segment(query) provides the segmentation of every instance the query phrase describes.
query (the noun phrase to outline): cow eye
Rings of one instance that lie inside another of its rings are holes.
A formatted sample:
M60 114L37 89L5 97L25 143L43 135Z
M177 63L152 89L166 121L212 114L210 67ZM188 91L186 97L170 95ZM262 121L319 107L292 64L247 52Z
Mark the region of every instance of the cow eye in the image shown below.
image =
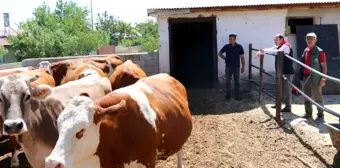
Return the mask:
M81 139L83 136L83 134L85 130L83 129L80 130L80 131L76 133L76 137L77 139Z

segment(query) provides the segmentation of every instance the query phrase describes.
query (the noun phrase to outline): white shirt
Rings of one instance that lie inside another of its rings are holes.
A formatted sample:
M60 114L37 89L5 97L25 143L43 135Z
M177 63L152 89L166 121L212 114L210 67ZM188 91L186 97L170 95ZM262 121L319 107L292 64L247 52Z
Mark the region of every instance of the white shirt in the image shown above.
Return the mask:
M282 45L278 50L277 47L278 46L270 47L272 48L267 48L263 49L265 53L271 54L275 54L276 55L278 51L284 51L284 53L289 55L290 53L290 47L287 45L286 44Z

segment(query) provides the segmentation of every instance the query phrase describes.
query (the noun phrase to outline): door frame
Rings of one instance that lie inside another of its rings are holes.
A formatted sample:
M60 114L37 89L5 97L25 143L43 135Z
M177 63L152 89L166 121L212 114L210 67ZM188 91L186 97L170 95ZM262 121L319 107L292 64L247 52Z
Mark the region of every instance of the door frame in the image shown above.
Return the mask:
M183 23L202 22L200 23L207 22L211 22L213 26L212 27L211 33L213 34L212 43L213 53L212 57L213 71L213 87L216 88L218 83L218 73L217 44L217 36L216 23L216 19L215 15L210 17L188 18L169 18L168 21L169 42L169 57L170 71L170 75L173 76L176 65L174 50L174 39L173 41L174 34L173 29L173 25L177 23Z

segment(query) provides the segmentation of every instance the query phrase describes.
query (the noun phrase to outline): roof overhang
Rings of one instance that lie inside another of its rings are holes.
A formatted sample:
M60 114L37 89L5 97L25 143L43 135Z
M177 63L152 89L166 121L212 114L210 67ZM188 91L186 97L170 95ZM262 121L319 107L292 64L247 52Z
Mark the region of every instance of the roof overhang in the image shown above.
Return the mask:
M201 12L226 11L242 11L261 10L294 9L303 9L324 8L339 8L340 6L340 1L335 2L313 3L303 3L281 4L271 4L249 5L244 5L234 6L236 5L228 6L216 6L200 7L178 8L157 8L147 9L148 16L155 16L185 14Z
M187 14L191 13L190 9L177 9L173 10L165 9L147 9L148 16L155 16L170 15L183 14Z

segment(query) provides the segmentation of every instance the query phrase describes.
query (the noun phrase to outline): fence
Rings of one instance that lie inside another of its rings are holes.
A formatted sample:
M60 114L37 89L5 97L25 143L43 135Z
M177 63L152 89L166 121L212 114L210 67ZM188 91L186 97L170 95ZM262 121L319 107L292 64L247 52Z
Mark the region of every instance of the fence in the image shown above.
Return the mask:
M269 54L265 53L265 54L278 57L277 58L276 68L276 94L275 96L271 95L271 97L275 98L276 102L275 104L276 108L276 111L275 120L280 123L281 121L281 106L283 98L283 81L285 81L292 87L296 90L309 101L316 106L322 109L326 112L330 114L339 118L340 118L340 114L319 104L307 95L291 82L283 75L283 66L284 58L287 58L299 65L309 70L313 73L318 75L331 81L336 83L340 83L340 79L335 78L322 73L310 67L290 56L286 54L282 51L277 51L277 55ZM263 88L263 74L265 74L269 75L271 74L267 74L263 68L263 59L264 59L263 55L261 55L260 60L260 67L257 67L251 64L251 55L252 51L259 51L259 50L252 48L252 44L249 44L249 65L250 67L254 67L260 70L259 98L259 102L261 102L262 98L262 91L268 94L269 95ZM333 127L333 126L326 123L326 125L327 125L333 129L339 130L338 129ZM251 68L249 68L249 77L251 80ZM251 81L250 79L250 82L255 83Z
M259 87L259 91L258 102L261 103L262 101L262 97L263 93L267 94L269 96L274 99L276 99L276 97L269 91L263 88L265 83L273 85L276 85L276 83L266 82L264 80L264 75L266 75L272 78L276 78L273 75L265 71L264 66L264 57L262 54L260 57L260 63L259 67L255 65L252 64L252 55L253 51L260 51L257 49L252 48L252 44L249 44L249 61L248 78L250 90L251 90L251 85L253 84ZM252 76L252 68L258 69L259 71L259 80L254 80ZM260 83L257 83L258 82Z

